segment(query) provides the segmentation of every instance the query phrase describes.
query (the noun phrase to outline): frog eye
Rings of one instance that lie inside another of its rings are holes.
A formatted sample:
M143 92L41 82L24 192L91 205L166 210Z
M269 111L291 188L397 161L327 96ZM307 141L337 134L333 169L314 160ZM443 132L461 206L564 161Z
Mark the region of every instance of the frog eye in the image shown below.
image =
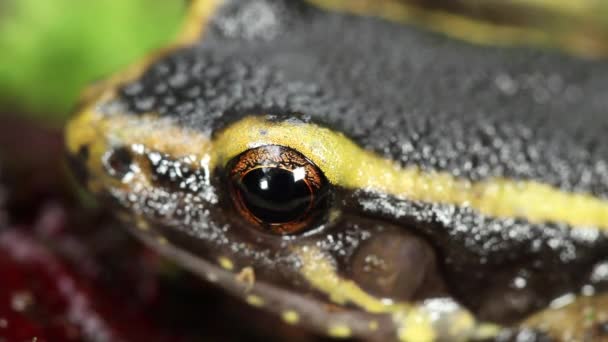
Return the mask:
M262 231L280 235L301 233L312 228L314 224L322 217L327 210L329 202L329 184L321 171L314 163L297 151L287 147L276 145L267 145L247 150L234 158L229 164L229 192L235 207L242 217Z

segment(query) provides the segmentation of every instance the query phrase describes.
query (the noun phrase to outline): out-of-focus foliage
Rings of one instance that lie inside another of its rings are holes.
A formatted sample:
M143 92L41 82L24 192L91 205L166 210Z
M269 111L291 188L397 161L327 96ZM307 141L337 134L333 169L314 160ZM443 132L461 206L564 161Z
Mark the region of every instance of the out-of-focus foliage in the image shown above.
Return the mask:
M172 38L178 29L186 8L186 0L0 0L0 112L25 113L56 122L62 122L67 116L79 93L86 84L111 73L138 59L148 51L163 45ZM511 25L529 27L549 33L550 46L575 51L583 55L596 56L608 56L608 0L394 0L411 3L422 8L438 9ZM355 2L376 6L381 2L376 0L351 0ZM321 2L333 0L316 0Z
M176 33L185 8L185 1L175 0L0 0L0 102L14 111L37 113L38 117L57 122L66 118L79 93L86 84L136 60L151 49L161 46Z

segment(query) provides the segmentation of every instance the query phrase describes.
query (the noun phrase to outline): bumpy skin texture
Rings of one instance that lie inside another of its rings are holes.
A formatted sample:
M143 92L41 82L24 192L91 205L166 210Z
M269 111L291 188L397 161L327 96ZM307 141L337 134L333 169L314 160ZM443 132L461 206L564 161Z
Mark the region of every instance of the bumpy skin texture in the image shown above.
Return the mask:
M122 88L120 100L134 114L154 112L177 118L182 125L212 134L247 115L274 114L278 121L295 117L343 132L361 146L405 166L419 166L426 170L447 171L455 176L473 180L499 176L524 180L536 180L570 191L590 193L608 199L608 145L604 134L608 121L605 111L608 106L608 67L600 61L586 61L554 52L541 52L532 49L477 46L380 19L327 12L298 1L256 1L229 1L213 19L203 39L195 46L178 51L154 63L142 78ZM584 235L559 224L532 224L519 220L485 217L471 210L448 205L422 204L358 191L345 197L353 210L399 223L429 237L444 258L444 268L454 293L475 309L494 294L481 279L502 284L520 274L526 274L535 303L525 307L541 307L557 294L574 289L584 283L591 265L604 257L608 242L603 234Z
M500 48L476 46L379 19L324 12L296 1L237 1L224 7L216 17L199 45L173 54L155 64L137 84L124 89L123 98L134 113L156 111L164 115L179 117L185 125L205 131L214 131L249 114L272 113L285 117L298 112L313 122L331 127L346 134L362 146L406 165L418 165L430 170L443 170L474 180L495 176L538 180L567 190L582 191L608 198L608 148L602 133L608 126L605 110L608 106L608 69L604 63L585 61L559 54L523 48Z

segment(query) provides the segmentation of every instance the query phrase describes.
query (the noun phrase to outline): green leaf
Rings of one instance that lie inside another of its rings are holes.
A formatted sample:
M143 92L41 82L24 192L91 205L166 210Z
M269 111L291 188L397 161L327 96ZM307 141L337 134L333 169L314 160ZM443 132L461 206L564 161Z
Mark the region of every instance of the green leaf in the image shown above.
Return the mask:
M185 7L184 2L175 0L96 0L92 1L74 0L6 0L0 3L0 78L0 102L15 111L33 113L38 118L56 122L65 120L83 87L90 82L103 77L135 61L146 53L165 44L176 35Z

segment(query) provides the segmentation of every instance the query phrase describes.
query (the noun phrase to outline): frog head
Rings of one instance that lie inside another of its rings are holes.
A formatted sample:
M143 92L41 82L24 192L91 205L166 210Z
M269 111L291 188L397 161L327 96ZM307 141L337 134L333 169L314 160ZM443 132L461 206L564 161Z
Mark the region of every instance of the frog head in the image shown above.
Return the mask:
M383 18L339 12L302 1L193 1L190 21L178 42L119 74L90 88L67 130L66 141L71 160L87 187L116 210L117 214L138 237L183 266L253 305L279 314L286 323L305 325L334 337L395 338L405 341L482 339L498 335L501 325L513 324L563 334L557 317L571 317L576 326L566 331L581 331L580 306L592 307L599 318L607 299L602 293L575 300L581 289L600 291L607 278L597 277L606 264L608 213L605 155L599 147L588 155L589 146L600 146L604 135L590 124L599 119L602 93L595 85L608 79L605 65L553 53L474 45L433 34ZM541 83L559 79L560 90L549 94L549 103L538 104L538 86L523 87L523 80L534 72ZM588 139L579 139L554 118L565 118L574 107L583 115ZM566 308L528 316L567 295L575 302ZM600 79L579 77L594 69Z

